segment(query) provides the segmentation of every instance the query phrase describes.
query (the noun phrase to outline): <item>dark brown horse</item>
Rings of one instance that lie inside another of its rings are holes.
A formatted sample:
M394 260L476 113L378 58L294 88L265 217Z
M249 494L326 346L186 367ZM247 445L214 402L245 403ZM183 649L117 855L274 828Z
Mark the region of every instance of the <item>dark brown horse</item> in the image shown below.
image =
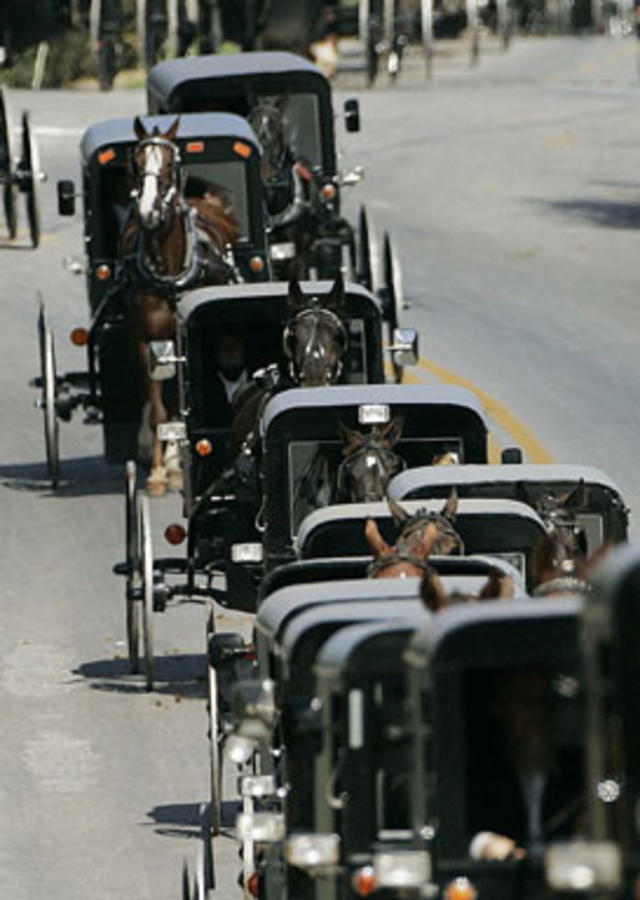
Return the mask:
M233 461L241 451L250 455L257 445L260 416L269 399L274 393L289 387L320 387L337 383L342 372L344 357L348 348L348 332L345 323L346 309L343 280L339 274L328 294L305 296L298 281L294 279L290 282L288 300L288 317L283 327L283 349L288 365L288 372L286 376L275 365L260 373L256 373L252 381L238 392L233 402L230 449L230 456Z
M365 527L365 538L376 556L370 568L370 578L385 578L423 576L428 569L427 559L431 554L448 555L455 552L464 553L463 540L454 527L458 500L455 488L439 513L419 510L412 516L393 500L388 502L395 522L401 529L395 545L389 545L380 534L377 524L372 518L368 520Z
M180 475L177 455L165 465L162 446L156 434L157 426L168 419L162 382L151 380L149 372L149 342L173 339L175 335L175 306L181 291L199 284L221 284L235 279L233 270L225 258L227 249L238 239L238 226L231 209L213 192L196 199L186 199L183 194L183 171L178 147L175 141L179 125L178 117L166 132L148 132L138 116L134 126L138 141L132 157L132 171L134 182L132 214L121 238L121 256L126 260L130 286L126 307L126 324L136 347L153 440L152 463L147 489L153 494L164 494L171 475L172 486L180 486Z
M338 469L337 475L336 498L337 502L373 502L382 500L386 496L389 483L394 476L406 468L406 461L393 450L401 436L404 422L402 416L397 416L384 426L374 425L368 434L341 426L344 443L343 450L343 459Z

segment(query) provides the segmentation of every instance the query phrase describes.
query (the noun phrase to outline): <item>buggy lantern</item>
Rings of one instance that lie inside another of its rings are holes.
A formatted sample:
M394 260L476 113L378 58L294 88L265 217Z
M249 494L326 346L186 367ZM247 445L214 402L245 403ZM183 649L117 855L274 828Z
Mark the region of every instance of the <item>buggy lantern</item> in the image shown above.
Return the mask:
M431 874L430 855L424 850L388 850L376 853L373 860L373 865L376 882L380 888L391 889L399 889L420 888L428 883ZM467 898L457 897L450 900L467 900Z
M306 870L315 871L334 868L339 863L340 843L340 836L334 833L301 833L292 835L286 842L285 857L290 865Z
M555 891L590 894L595 891L617 891L622 882L622 860L619 846L612 842L604 842L577 841L568 843L560 843L549 847L545 855L545 871L548 884Z
M251 542L247 543L241 543L233 544L231 548L231 556L232 562L237 564L248 563L259 563L263 562L264 556L264 549L262 544L257 542Z
M252 813L243 813L238 816L236 822L237 833L241 841L245 842L266 843L278 843L283 840L285 832L284 819L283 814L270 812L256 812Z

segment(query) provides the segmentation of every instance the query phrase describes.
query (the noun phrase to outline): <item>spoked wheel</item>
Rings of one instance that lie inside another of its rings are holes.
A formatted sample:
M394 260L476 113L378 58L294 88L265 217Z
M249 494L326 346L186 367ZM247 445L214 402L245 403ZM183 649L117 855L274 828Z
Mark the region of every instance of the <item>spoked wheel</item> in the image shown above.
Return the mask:
M42 178L38 147L31 130L28 113L24 112L22 116L22 155L19 167L20 190L26 195L26 208L32 245L35 249L39 245L41 229L40 220L39 184Z
M376 295L380 287L378 245L373 224L365 207L361 206L359 213L358 224L358 268L357 275L358 281Z
M383 274L385 289L385 317L387 322L389 343L393 342L394 332L400 325L402 317L402 310L406 308L403 285L402 272L399 258L388 232L385 232L383 247ZM404 368L393 362L394 380L398 383L402 382Z
M211 823L211 808L209 803L201 804L200 811L201 836L202 840L198 855L196 875L196 890L201 892L197 896L202 896L202 900L206 900L208 890L215 890L215 872L213 850L211 835L212 830Z
M17 201L18 189L14 169L15 150L13 139L13 128L6 91L0 87L0 181L3 185L3 199L6 224L10 239L16 239L18 220L17 211Z
M153 573L153 555L149 504L148 497L139 494L138 501L138 535L139 541L140 585L142 601L143 637L143 648L145 663L145 683L147 691L152 691L154 684L153 627L153 596L154 592Z
M211 833L214 837L220 833L221 826L222 792L223 759L222 752L222 732L219 715L218 678L216 669L209 662L208 669L208 704L210 740L209 744L210 754L210 768L211 798L210 817Z
M140 584L138 550L139 546L137 504L138 500L137 485L137 469L135 461L129 460L126 464L125 487L125 499L126 557L127 569L126 592L126 607L128 652L131 672L136 675L139 670L139 611L138 592Z
M44 422L44 431L48 473L53 489L57 488L59 465L59 431L57 413L57 406L58 392L54 342L53 335L46 321L44 306L41 302L38 323L38 331L41 377L41 394L39 405L43 412Z
M426 74L427 79L432 78L434 49L433 40L433 0L421 0L421 25L422 43L425 60Z

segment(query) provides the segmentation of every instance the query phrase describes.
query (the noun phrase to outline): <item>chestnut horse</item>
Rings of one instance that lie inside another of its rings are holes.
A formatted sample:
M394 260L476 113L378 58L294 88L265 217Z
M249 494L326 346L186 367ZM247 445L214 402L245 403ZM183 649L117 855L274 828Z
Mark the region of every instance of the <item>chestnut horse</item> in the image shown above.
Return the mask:
M365 527L365 536L369 545L374 552L375 558L370 567L369 576L375 578L386 578L420 576L429 570L427 560L430 554L447 555L455 552L464 553L463 540L454 527L458 500L455 488L439 513L419 510L412 516L394 501L390 500L389 505L395 523L402 528L394 546L390 546L381 535L376 522L372 519L368 520Z
M157 435L157 426L168 419L162 383L151 378L149 368L149 342L174 339L175 335L175 307L181 291L203 284L222 284L236 279L234 269L227 259L227 250L237 239L239 233L234 214L214 192L195 199L185 199L183 192L184 178L179 149L175 141L179 125L179 116L166 132L148 132L140 118L136 117L134 127L138 142L132 154L132 171L134 182L132 211L121 238L120 255L124 259L129 282L125 314L126 326L135 344L153 439L152 465L148 483L148 492L156 495L165 493L167 486L180 487L181 476L177 454L165 464L162 445Z

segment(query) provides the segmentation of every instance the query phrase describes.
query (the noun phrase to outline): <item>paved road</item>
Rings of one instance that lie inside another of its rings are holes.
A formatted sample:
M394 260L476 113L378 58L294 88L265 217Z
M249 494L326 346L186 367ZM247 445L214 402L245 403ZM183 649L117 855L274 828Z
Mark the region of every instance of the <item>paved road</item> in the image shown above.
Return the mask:
M366 199L380 224L390 226L405 260L405 279L426 360L417 375L430 380L435 364L473 383L496 399L498 439L508 442L509 409L530 429L529 453L602 466L619 481L634 510L640 497L636 484L639 304L636 291L640 203L638 90L633 41L551 39L517 42L506 57L492 50L475 72L461 58L437 58L434 84L424 89L418 63L393 93L384 88L361 94L363 133L344 137L345 163L364 162L368 175L352 200ZM0 565L3 620L0 639L0 894L22 900L46 891L50 898L176 897L182 856L193 856L198 834L197 806L208 790L202 679L203 608L185 607L169 612L157 623L161 688L149 697L125 672L122 586L109 572L123 541L121 473L101 462L100 430L76 423L63 427L64 482L56 497L46 487L40 422L27 382L36 368L36 290L44 295L59 342L59 369L82 365L82 354L60 339L86 316L83 282L62 271L63 255L81 251L81 225L55 216L52 187L58 177L78 176L77 147L80 130L92 121L141 109L143 96L136 91L110 94L13 94L14 108L31 107L50 181L45 194L43 247L36 253L1 246L2 273L0 501L2 511ZM234 851L228 845L220 853L227 866L220 897L233 897ZM153 504L158 527L177 506L177 500Z

